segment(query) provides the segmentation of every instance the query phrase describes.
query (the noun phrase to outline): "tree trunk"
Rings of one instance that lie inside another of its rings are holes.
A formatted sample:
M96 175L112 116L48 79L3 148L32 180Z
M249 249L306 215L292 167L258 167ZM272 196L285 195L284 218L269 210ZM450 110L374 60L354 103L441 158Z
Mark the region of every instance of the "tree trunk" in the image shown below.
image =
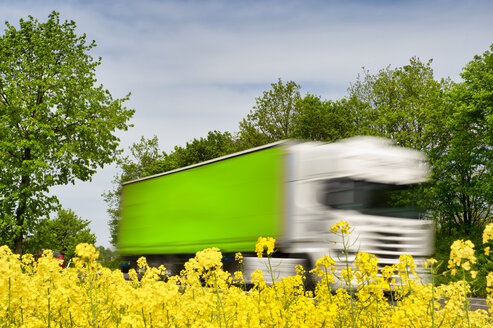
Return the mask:
M27 204L29 195L28 191L30 186L30 175L22 175L21 180L20 187L18 208L17 208L15 217L14 236L14 246L16 254L22 254L23 248L24 228L25 218L27 210ZM23 162L31 160L31 152L30 148L24 149Z
M23 228L22 228L24 224L27 205L27 200L25 194L21 192L21 195L16 213L16 217L14 229L14 242L15 252L18 254L22 254L22 249L24 233ZM24 181L28 181L29 179L28 177L22 176L21 186L25 186ZM20 227L20 229L17 228Z
M16 236L14 240L15 252L17 254L22 255L23 247L23 235L22 233L17 236Z

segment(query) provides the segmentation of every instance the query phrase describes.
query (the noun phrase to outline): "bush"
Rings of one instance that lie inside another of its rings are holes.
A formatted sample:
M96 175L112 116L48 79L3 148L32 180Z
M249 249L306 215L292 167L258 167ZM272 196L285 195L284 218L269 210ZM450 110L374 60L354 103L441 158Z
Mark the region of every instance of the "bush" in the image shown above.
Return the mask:
M470 240L476 247L476 262L474 271L478 272L474 280L470 275L466 275L467 280L471 285L471 294L477 297L486 297L487 293L486 288L486 277L489 272L493 272L493 262L489 261L489 256L486 256L484 252L489 243L483 243L482 237L485 226L457 226L450 229L437 229L435 243L435 257L439 263L437 273L435 276L435 282L437 285L448 284L462 279L449 273L448 263L450 258L450 250L454 241L459 240Z

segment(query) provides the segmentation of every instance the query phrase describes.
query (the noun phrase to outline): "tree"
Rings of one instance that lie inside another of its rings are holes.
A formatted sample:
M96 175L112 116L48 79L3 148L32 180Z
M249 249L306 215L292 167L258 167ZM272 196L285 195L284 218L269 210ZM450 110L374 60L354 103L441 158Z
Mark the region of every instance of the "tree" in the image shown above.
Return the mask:
M71 210L60 209L55 219L45 219L39 222L36 232L31 236L26 239L26 249L31 253L36 254L43 249L49 249L62 252L65 256L67 260L75 256L75 248L80 243L87 243L92 244L96 243L96 238L88 226L90 222L79 217Z
M0 39L0 235L2 242L14 247L17 253L22 253L24 236L35 227L36 221L58 207L58 199L49 195L49 187L75 182L76 178L83 181L90 180L96 170L113 161L118 151L119 140L113 132L128 129L127 122L135 112L122 106L128 95L122 99L113 99L109 91L96 85L95 70L102 60L91 57L89 53L96 45L94 41L87 44L85 35L77 36L75 32L76 24L72 21L60 22L59 14L53 11L44 24L30 16L28 20L20 20L19 29L9 23Z
M354 135L355 129L355 119L353 105L345 99L338 101L323 100L318 96L307 93L303 98L300 94L301 86L292 81L284 84L280 78L277 83L271 83L272 90L264 91L262 97L256 98L256 105L250 113L240 123L239 137L237 143L241 149L246 149L285 139L292 138L321 141L333 141Z
M358 77L357 81L349 87L348 91L355 114L358 119L359 134L381 136L389 138L399 145L425 151L430 151L434 148L442 146L446 143L448 136L444 123L450 115L450 106L445 95L451 87L451 82L447 80L435 81L431 64L431 60L425 64L417 58L411 58L409 64L395 69L388 67L373 75L364 69L362 78Z
M170 168L174 169L179 168L213 159L233 153L238 150L235 140L229 132L210 131L206 138L194 139L191 141L186 143L185 147L175 146L174 151L167 156L163 162L165 168Z
M482 56L477 55L466 65L461 74L463 81L455 85L454 89L450 93L450 98L454 106L453 114L445 125L451 135L448 148L436 162L435 175L440 178L436 188L437 198L443 199L441 209L443 213L444 225L451 227L458 226L467 232L473 224L481 227L492 219L491 212L493 204L493 137L493 55L491 51L485 51Z
M472 131L477 132L476 134L482 145L484 160L483 158L485 172L488 173L489 180L488 191L491 196L493 193L493 184L491 179L493 172L493 162L492 158L493 144L493 44L490 44L490 50L485 51L482 55L475 55L473 60L466 65L461 75L464 81L459 87L458 92L458 99L461 105L461 112L466 117L477 118L470 127ZM490 198L490 206L493 202L493 199Z
M294 114L292 132L291 137L301 139L320 141L334 141L355 135L355 130L354 114L352 108L345 99L337 101L329 101L331 100L322 101L319 96L308 94L297 102L297 110Z
M240 123L240 140L243 144L242 148L249 148L292 137L293 119L297 109L297 104L300 99L300 86L291 80L285 84L279 78L277 83L271 83L272 90L264 91L263 96L256 98L256 105L250 113Z

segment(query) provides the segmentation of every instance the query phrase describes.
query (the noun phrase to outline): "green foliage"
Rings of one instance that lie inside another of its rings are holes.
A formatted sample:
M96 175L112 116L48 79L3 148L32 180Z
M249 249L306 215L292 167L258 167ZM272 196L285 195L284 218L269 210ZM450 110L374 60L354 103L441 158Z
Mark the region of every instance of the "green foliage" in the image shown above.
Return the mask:
M75 248L80 243L84 243L95 244L96 238L88 226L90 222L79 217L71 210L66 210L62 209L58 211L57 216L53 219L48 218L40 221L34 234L26 238L25 245L26 251L33 254L37 254L43 249L49 249L62 252L65 256L65 260L68 260L75 256Z
M174 151L164 157L160 164L162 169L160 171L162 172L187 166L213 159L236 152L239 149L233 137L229 132L210 131L206 138L194 139L191 141L186 143L185 147L175 146Z
M486 290L486 277L489 272L493 272L493 262L488 261L484 251L487 246L493 247L492 242L485 244L482 243L482 234L485 227L476 225L471 226L465 225L457 226L451 229L437 229L435 243L435 258L440 264L434 281L439 285L444 284L448 284L455 281L459 281L462 277L458 275L454 276L450 274L450 270L447 268L450 255L451 244L456 240L470 240L475 246L477 262L473 267L473 270L478 270L477 276L474 280L468 272L466 277L471 284L473 295L480 297L485 297L487 293Z
M462 74L463 82L456 84L449 94L450 100L454 106L452 113L445 125L449 133L449 137L446 149L437 157L434 168L435 188L436 203L441 214L438 220L442 226L452 228L456 226L469 227L475 225L481 227L492 219L491 207L493 203L493 177L492 173L493 153L491 134L493 129L493 54L487 50L482 56L475 56L473 60L466 65Z
M302 139L316 141L334 141L348 137L353 136L355 132L355 126L354 121L355 117L351 107L345 98L339 101L321 100L319 96L309 94L298 100L292 124L292 132L290 137L298 139Z
M263 96L256 98L256 105L246 118L241 121L239 125L239 138L243 148L245 149L254 147L284 139L291 137L293 133L293 120L298 110L297 105L301 98L300 93L300 86L292 81L288 81L285 85L280 78L278 82L271 84L272 89L268 91L264 91Z
M127 122L134 113L121 105L128 97L114 100L108 90L96 85L96 68L100 65L101 59L96 60L88 54L96 46L95 41L87 43L85 35L77 36L75 32L76 24L72 21L60 22L58 13L52 12L44 24L30 16L28 20L21 20L18 29L7 22L5 32L0 37L0 169L0 242L14 247L17 253L21 253L24 236L35 228L38 218L45 216L58 207L57 197L49 195L50 186L73 183L77 180L88 181L97 169L113 161L117 153L119 140L113 132L128 129Z
M448 106L444 95L450 87L450 82L445 80L439 82L434 80L430 59L426 64L415 58L411 58L409 65L393 69L389 67L381 70L376 74L372 75L366 70L348 90L358 126L358 134L382 136L392 139L398 145L428 152L446 142L447 134L443 124L448 115Z
M459 87L459 97L461 105L461 110L472 117L478 119L477 124L475 128L483 142L489 146L493 146L493 43L488 50L481 55L476 55L473 60L468 63L464 69L461 75L464 81Z
M291 138L320 141L333 141L355 135L355 118L353 108L345 98L339 101L323 101L319 96L308 94L302 98L300 92L301 86L292 81L284 83L279 78L277 83L271 83L271 90L264 91L262 97L256 98L256 105L250 113L239 123L239 136L237 141L240 149L246 149L281 140Z

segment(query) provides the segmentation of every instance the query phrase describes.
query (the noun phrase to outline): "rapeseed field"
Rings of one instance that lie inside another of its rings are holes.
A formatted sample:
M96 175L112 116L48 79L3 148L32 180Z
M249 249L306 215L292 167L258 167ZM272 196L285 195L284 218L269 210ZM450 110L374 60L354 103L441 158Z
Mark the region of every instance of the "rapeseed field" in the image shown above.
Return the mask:
M256 271L247 280L253 284L247 293L241 271L233 275L223 270L220 250L216 248L205 249L188 261L180 275L167 277L165 267L148 267L144 257L138 260L139 269L129 271L131 281L125 280L122 272L102 267L97 260L98 254L93 245L79 244L74 267L62 269L58 259L54 258L51 251L47 251L37 260L31 255L16 256L7 246L0 247L0 327L246 327L493 327L493 323L488 312L483 310L472 311L468 309L468 297L471 293L470 280L476 278L477 271L472 270L476 262L474 247L470 241L457 241L452 246L448 273L459 278L449 285L435 286L431 283L426 284L416 278L416 264L411 256L402 255L398 264L378 269L378 258L371 254L358 253L354 261L348 261L342 269L336 271L336 263L329 255L319 259L311 273L299 267L295 276L282 279L270 285L265 283L264 274L276 275L275 268ZM255 250L259 257L265 256L269 259L275 251L275 239L260 237ZM343 239L352 232L348 224L341 222L332 227L332 231ZM493 298L493 272L487 274L488 303L491 311ZM484 244L493 242L493 223L486 227L483 237ZM306 290L304 282L308 275L315 275L317 283L313 290ZM424 265L434 274L437 264L434 259L428 259ZM236 259L241 267L242 255L238 253ZM346 287L333 290L336 284Z

